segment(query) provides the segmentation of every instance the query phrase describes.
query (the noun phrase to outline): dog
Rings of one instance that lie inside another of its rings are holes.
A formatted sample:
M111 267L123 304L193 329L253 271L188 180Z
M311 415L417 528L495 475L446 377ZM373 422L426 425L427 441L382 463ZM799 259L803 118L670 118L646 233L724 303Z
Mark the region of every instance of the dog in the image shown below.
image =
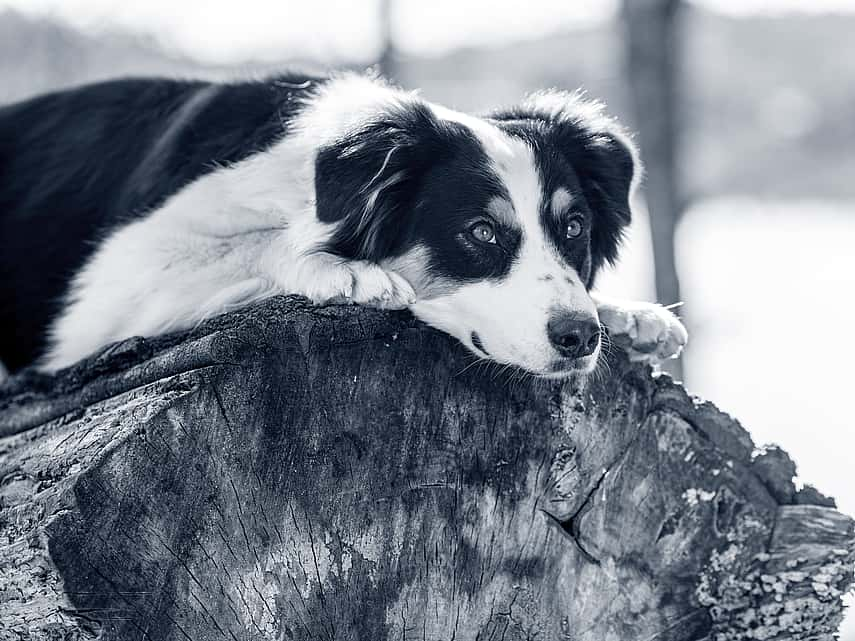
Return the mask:
M44 371L62 370L113 341L192 327L208 317L278 294L301 294L318 304L347 303L408 310L424 322L453 336L478 357L518 367L539 377L558 378L594 370L602 350L602 328L631 335L630 355L637 360L657 361L678 355L687 340L686 329L672 313L659 305L606 300L590 291L599 270L616 259L622 233L631 220L630 198L641 172L637 152L626 131L597 104L576 93L548 91L533 94L514 107L478 117L450 110L364 74L344 73L325 76L287 74L262 80L219 83L165 79L120 79L52 93L0 108L0 359L13 371L34 363Z

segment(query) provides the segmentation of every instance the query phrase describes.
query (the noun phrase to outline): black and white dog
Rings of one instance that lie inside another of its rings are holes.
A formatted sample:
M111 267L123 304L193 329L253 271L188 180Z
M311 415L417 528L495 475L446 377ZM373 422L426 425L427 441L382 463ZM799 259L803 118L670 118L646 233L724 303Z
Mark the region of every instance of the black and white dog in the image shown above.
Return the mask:
M55 93L0 108L0 357L13 371L35 361L46 371L62 368L117 339L190 327L207 317L279 293L303 294L317 303L342 302L410 309L419 319L456 337L476 355L551 378L594 369L600 353L600 326L632 336L635 357L657 360L677 355L687 339L684 327L669 311L655 304L607 302L589 292L599 268L615 259L623 227L630 221L629 198L639 172L636 152L621 128L596 105L571 94L550 91L529 96L520 106L483 117L464 115L367 77L347 73L324 78L292 75L267 80L224 84L160 79L118 80Z

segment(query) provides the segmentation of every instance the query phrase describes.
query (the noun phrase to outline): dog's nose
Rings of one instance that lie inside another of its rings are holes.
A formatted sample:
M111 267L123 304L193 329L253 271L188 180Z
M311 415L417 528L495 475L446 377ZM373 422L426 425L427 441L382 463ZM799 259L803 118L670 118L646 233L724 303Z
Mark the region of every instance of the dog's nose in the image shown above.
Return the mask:
M597 348L600 338L600 330L599 323L591 317L580 318L574 315L563 314L554 316L548 321L547 332L551 343L562 356L572 358L580 358L592 354Z

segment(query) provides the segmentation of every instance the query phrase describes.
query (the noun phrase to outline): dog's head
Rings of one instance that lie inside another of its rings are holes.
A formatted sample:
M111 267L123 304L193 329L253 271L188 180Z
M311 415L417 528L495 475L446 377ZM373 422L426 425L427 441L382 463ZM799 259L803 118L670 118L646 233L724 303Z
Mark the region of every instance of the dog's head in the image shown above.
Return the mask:
M514 365L541 376L556 377L595 368L600 351L600 329L596 308L588 292L599 268L615 259L623 228L630 222L629 196L639 169L634 148L618 124L603 114L600 106L573 94L550 92L533 95L518 107L483 118L468 117L414 98L395 101L319 152L314 169L319 220L336 225L329 249L343 256L374 261L406 277L419 297L411 309L423 321L452 335L479 356Z

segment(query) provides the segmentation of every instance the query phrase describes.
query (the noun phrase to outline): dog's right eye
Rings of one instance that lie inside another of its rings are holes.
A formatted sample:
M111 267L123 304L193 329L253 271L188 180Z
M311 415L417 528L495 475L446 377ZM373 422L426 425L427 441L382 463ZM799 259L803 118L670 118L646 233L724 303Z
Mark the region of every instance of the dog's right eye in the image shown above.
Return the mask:
M479 242L495 244L496 240L495 232L493 227L491 224L482 221L470 227L470 234Z

